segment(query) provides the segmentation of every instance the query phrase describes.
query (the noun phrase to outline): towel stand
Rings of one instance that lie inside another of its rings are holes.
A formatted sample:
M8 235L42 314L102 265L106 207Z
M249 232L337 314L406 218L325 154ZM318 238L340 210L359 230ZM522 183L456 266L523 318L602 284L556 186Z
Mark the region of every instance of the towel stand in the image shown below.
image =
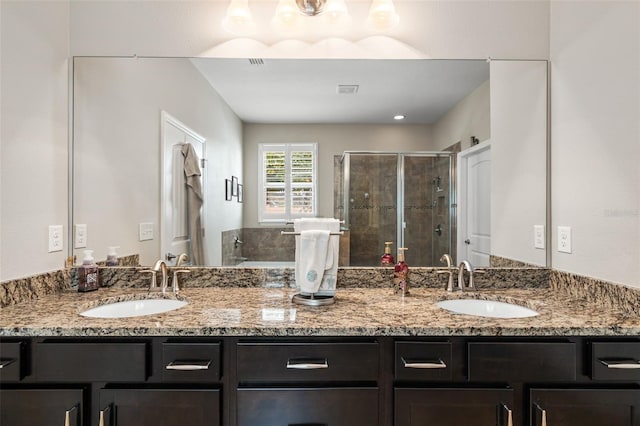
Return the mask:
M282 231L281 230L281 235L300 235L300 232ZM345 233L342 231L338 232L331 232L330 235L342 235Z

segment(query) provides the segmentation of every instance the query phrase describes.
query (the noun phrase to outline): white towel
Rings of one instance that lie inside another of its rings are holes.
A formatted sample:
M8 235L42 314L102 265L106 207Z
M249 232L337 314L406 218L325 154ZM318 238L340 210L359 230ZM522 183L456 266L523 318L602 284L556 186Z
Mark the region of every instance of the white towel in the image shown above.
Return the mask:
M340 231L340 223L338 219L318 218L294 219L294 230L302 235L296 237L296 249L295 253L296 281L297 286L303 294L334 295L336 287L339 250L339 235L329 235Z

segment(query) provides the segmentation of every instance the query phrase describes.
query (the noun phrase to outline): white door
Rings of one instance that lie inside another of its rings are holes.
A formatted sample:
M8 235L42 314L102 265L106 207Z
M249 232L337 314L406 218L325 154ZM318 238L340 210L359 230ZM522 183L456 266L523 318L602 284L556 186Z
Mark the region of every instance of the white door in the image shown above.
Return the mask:
M161 233L161 257L170 265L174 265L178 255L185 252L191 260L191 240L189 234L187 202L187 188L183 169L184 159L181 150L185 143L192 144L198 156L202 161L205 157L205 139L166 112L162 111L161 116L161 144L162 160L161 211L160 225ZM204 167L202 167L202 186L203 194L206 193L204 174ZM203 228L206 202L201 213ZM204 160L200 165L204 165Z
M458 263L463 260L469 260L474 267L481 266L489 266L490 262L491 236L491 197L490 193L491 183L491 158L490 143L486 141L458 154L458 232L457 243Z

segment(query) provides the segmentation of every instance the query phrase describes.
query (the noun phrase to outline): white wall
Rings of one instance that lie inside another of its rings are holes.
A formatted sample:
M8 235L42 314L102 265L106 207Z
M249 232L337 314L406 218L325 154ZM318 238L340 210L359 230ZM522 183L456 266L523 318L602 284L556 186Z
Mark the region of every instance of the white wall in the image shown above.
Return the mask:
M555 228L552 260L554 268L615 282L640 287L640 34L640 1L557 2L551 2L552 153L552 224L572 227L572 254L557 253Z
M344 125L264 124L253 124L247 123L244 127L244 144L245 196L244 227L254 227L258 225L256 188L258 184L258 143L277 143L318 142L318 195L319 217L334 217L333 204L334 179L333 172L334 156L349 150L392 151L420 151L431 150L431 126L423 125Z
M1 86L0 180L1 184L0 263L0 281L63 268L67 252L67 174L68 114L67 105L69 5L65 2L34 1L30 2L2 1L0 5L1 13L0 29L1 35L0 61L2 69ZM48 225L65 225L64 251L48 253Z
M490 81L489 79L457 104L444 116L433 125L433 145L435 150L442 150L459 141L463 150L471 146L470 137L475 136L479 141L483 141L489 138L491 133L490 112Z
M534 225L545 225L546 214L547 94L547 63L543 61L491 61L491 114L491 254L541 266L546 264L546 250L534 248Z
M161 162L160 111L164 110L206 139L207 166L205 188L205 202L208 217L204 217L207 265L221 265L221 231L240 227L242 222L242 204L224 201L224 179L242 175L242 123L188 59L75 58L75 118L74 222L88 225L88 247L94 249L96 259L105 260L107 246L120 246L120 255L140 253L142 265L150 265L160 257L160 166ZM142 221L155 224L155 240L138 242L138 226Z

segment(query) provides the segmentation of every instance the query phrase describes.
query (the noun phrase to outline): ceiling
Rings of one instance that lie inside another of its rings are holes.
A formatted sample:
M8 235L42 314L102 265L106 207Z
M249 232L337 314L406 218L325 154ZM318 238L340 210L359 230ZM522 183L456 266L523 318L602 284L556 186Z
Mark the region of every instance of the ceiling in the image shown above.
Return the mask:
M489 78L489 64L481 60L387 60L339 59L244 59L193 58L192 62L239 117L242 121L250 123L303 123L308 124L345 123L358 124L395 122L393 116L399 113L407 117L401 123L428 124L435 122L460 101ZM338 94L338 85L359 86L356 94Z

